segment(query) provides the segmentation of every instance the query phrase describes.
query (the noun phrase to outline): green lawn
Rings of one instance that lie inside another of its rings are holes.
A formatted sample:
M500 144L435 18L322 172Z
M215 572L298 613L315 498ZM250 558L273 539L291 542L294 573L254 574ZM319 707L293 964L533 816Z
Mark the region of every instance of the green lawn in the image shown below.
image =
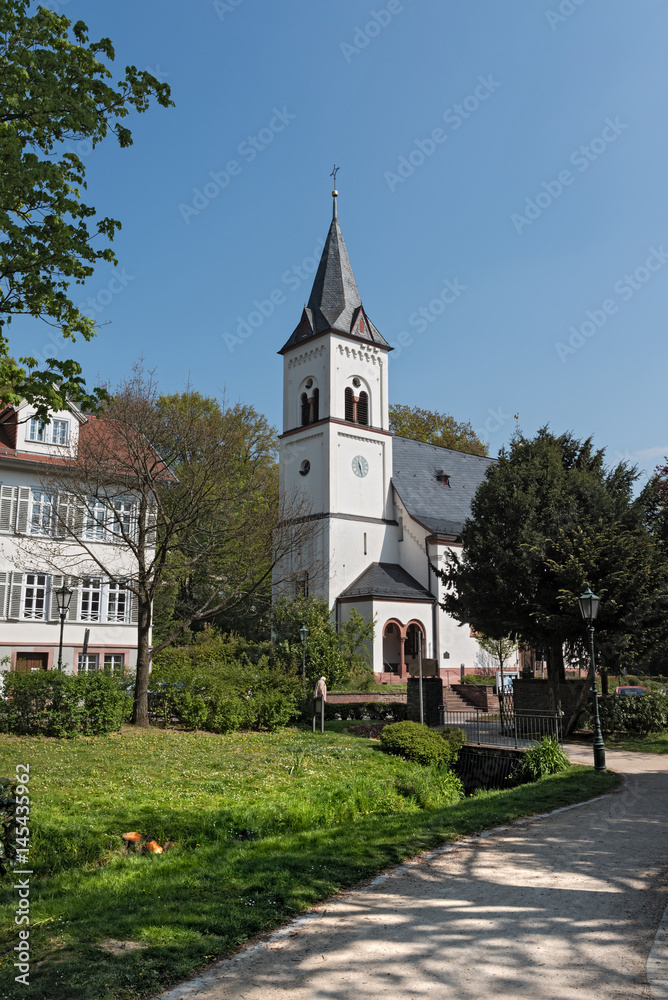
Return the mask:
M660 732L641 736L633 736L620 734L608 735L604 737L607 746L613 749L617 749L638 751L661 754L668 753L668 732Z
M275 734L215 734L127 730L109 737L63 741L0 736L0 775L14 774L16 763L30 763L32 839L31 987L20 987L20 996L96 1000L148 996L186 977L209 960L231 953L250 936L274 926L331 894L427 848L494 825L594 796L615 786L618 777L575 767L551 779L505 792L488 793L445 807L437 776L413 764L379 753L376 742L329 731L323 736L293 730ZM0 998L17 995L12 962L18 932L13 921L17 898L7 878L0 897L4 919L0 953ZM120 834L133 829L176 845L160 856L124 856Z

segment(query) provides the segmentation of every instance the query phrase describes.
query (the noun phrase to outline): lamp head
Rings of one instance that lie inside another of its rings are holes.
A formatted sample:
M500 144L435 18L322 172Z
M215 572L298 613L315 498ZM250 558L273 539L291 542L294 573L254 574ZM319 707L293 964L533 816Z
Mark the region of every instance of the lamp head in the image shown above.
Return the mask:
M587 584L587 589L583 595L578 599L582 616L587 622L593 622L597 616L600 602L600 598L593 593Z
M63 583L61 587L56 589L55 593L57 602L58 610L60 614L66 613L69 609L71 601L74 592Z

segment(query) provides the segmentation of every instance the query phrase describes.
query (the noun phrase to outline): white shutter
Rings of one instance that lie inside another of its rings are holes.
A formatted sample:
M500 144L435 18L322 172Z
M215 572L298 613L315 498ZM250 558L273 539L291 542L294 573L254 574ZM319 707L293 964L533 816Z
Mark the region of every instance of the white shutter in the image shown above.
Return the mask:
M31 490L27 487L18 487L18 498L16 522L16 531L20 534L26 534L28 529L28 519L30 506Z
M147 525L146 544L151 547L154 547L156 543L157 506L158 505L152 503L148 506L147 517Z
M7 608L8 588L11 574L8 572L0 572L0 619L5 619L7 614Z
M58 494L54 501L56 505L55 530L55 537L61 539L69 538L72 518L72 510L71 505L72 497L68 494Z
M16 503L18 491L17 487L3 485L0 489L0 532L7 533L12 531L15 525L16 511Z
M79 598L80 596L79 579L75 577L67 577L67 585L72 591L72 595L68 611L67 618L68 621L78 621L79 617Z
M8 617L11 619L19 619L21 615L22 591L22 573L13 572L12 577Z
M49 619L53 621L59 621L59 615L56 592L63 584L63 575L53 575L50 579L50 608Z
M137 595L133 593L129 595L130 597L130 620L131 624L138 624L138 600Z

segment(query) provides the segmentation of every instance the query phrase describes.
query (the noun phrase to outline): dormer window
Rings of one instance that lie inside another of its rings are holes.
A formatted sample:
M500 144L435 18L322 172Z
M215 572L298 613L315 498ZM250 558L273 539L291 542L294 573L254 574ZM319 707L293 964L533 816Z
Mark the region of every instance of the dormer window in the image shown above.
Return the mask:
M69 421L64 419L55 419L47 424L42 424L37 416L29 418L27 440L36 442L59 445L63 446L68 444L69 440Z
M449 474L446 474L444 470L437 470L436 474L436 478L441 484L445 486L450 487L450 478Z

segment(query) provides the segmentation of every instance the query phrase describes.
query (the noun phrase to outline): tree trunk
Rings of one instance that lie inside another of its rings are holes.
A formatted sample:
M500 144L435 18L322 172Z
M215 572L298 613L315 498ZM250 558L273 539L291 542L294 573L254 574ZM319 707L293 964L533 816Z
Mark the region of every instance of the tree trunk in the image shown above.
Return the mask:
M565 669L563 655L563 648L561 643L550 644L547 648L547 665L548 679L550 687L552 706L553 712L561 712L561 707L560 686L561 682L565 680Z
M151 621L151 601L145 602L140 600L138 611L138 645L136 678L134 696L133 724L139 727L147 728L149 724L148 709L148 686L150 667L150 649L149 640Z
M602 695L609 695L609 677L607 667L600 666L599 670L601 678L601 691Z

